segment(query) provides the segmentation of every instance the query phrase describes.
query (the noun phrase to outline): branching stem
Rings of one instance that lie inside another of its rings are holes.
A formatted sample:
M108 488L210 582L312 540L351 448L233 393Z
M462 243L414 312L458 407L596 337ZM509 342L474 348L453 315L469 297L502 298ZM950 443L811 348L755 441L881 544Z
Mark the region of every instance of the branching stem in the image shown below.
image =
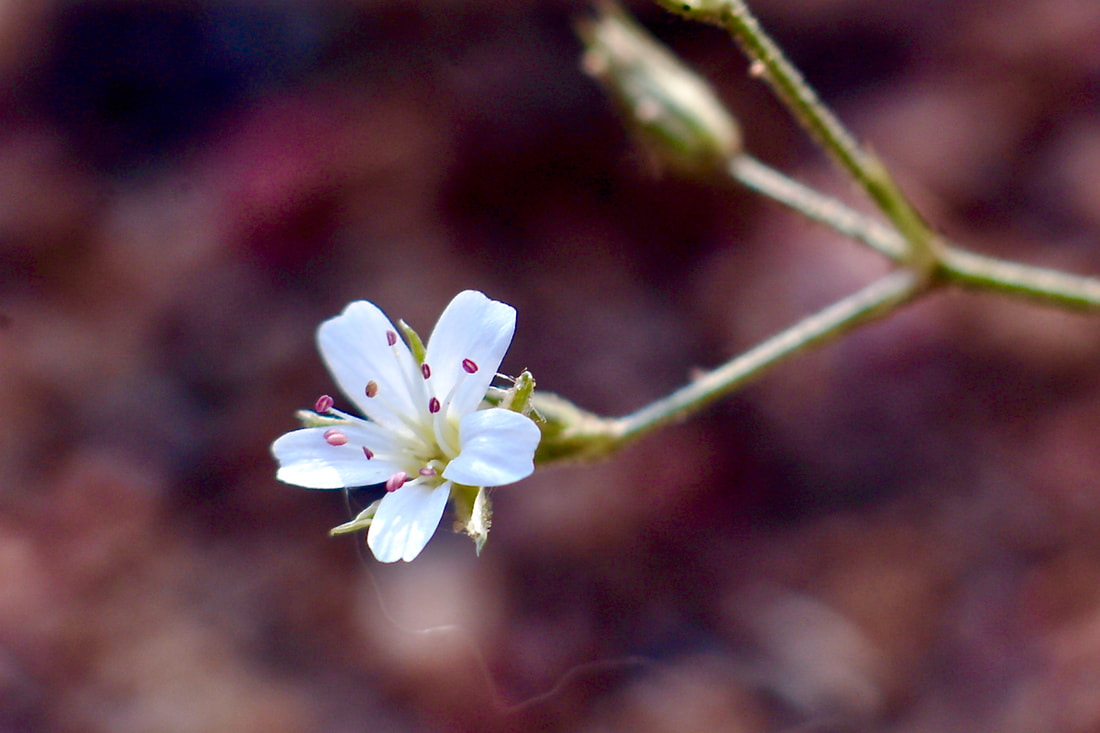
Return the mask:
M739 150L728 159L724 170L732 179L864 244L894 261L898 268L860 290L770 338L678 390L623 418L607 418L585 413L557 397L543 403L543 441L538 454L539 462L602 456L633 439L701 409L794 356L884 316L933 288L949 285L1001 292L1065 308L1100 311L1100 280L1009 262L969 252L944 240L925 223L878 158L858 144L759 25L742 0L657 0L662 6L691 18L716 23L727 29L752 60L754 73L763 78L809 133L865 191L887 221L882 221L855 211L847 205L790 178Z

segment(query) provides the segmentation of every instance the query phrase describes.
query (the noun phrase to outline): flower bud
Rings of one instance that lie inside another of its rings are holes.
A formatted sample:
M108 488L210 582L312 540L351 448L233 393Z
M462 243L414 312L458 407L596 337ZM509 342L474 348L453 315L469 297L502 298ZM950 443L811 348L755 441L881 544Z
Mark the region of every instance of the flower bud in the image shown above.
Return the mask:
M741 151L742 141L738 125L705 81L689 69L621 10L609 4L602 4L597 18L580 22L578 30L586 49L583 59L583 69L604 86L622 109L636 137L659 162L686 172L699 173L723 167L729 159Z

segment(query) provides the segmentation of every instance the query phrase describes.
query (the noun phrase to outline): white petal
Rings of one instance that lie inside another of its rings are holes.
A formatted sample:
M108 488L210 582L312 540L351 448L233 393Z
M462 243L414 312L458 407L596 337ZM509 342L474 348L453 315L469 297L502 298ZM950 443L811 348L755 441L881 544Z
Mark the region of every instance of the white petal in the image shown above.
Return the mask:
M460 425L460 454L449 463L443 474L446 479L469 486L497 486L515 482L533 473L533 457L542 433L532 420L518 413L500 407L471 413L462 418Z
M490 299L480 292L469 290L458 293L441 315L428 341L426 361L432 369L432 390L440 400L445 400L455 385L461 382L452 399L449 410L452 416L461 416L476 409L483 398L511 342L516 322L516 310L509 305ZM470 375L463 367L463 361L467 359L476 366L477 371Z
M361 448L369 444L363 436L376 438L372 450L392 452L388 443L379 442L384 436L374 435L360 426L339 426L340 430L348 436L350 442L343 446L332 446L324 438L328 428L316 427L297 430L283 435L272 444L272 451L280 466L275 477L284 482L306 488L331 489L371 485L384 481L400 469L397 465L377 456L369 461Z
M368 531L367 544L377 559L382 562L411 561L418 555L431 537L440 522L450 492L451 482L445 482L435 489L414 483L408 484L384 496Z
M357 301L348 305L341 315L325 321L318 329L317 340L323 359L342 390L366 416L396 430L403 424L396 414L416 415L426 409L428 399L414 360L407 346L399 336L393 346L388 344L387 333L397 334L397 330L379 308L366 301ZM379 392L375 398L367 398L365 391L369 381L377 382Z

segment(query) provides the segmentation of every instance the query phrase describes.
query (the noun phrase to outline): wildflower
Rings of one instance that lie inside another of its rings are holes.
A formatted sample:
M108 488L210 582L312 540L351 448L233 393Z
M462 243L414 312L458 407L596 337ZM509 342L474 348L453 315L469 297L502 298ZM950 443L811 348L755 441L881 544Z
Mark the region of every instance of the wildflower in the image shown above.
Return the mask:
M325 363L342 390L368 419L364 419L335 410L331 396L319 398L305 428L285 434L271 446L279 465L277 479L306 488L329 489L384 484L387 494L352 522L333 531L348 531L369 526L367 544L380 562L415 559L438 526L449 499L453 499L459 520L480 550L487 536L490 512L486 487L512 483L530 475L541 432L531 419L520 413L482 403L514 334L516 310L473 290L459 293L444 310L425 347L415 332L400 320L397 329L376 306L363 300L349 304L342 314L323 323L318 330L317 342Z

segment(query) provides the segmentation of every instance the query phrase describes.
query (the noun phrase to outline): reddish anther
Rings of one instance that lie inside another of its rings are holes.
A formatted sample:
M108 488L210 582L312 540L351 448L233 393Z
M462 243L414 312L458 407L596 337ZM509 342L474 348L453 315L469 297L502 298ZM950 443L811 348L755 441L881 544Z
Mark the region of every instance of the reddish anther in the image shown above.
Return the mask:
M397 341L397 333L393 331L387 331L386 334L387 342L389 346L394 346Z
M395 491L403 486L407 479L407 475L404 471L399 471L387 479L385 486L386 491L391 492Z
M328 395L321 395L316 401L314 409L318 413L326 413L331 410L334 404L334 399Z
M373 458L375 454L371 450L363 445L362 450L367 460L369 460Z
M437 398L434 397L430 399L428 407L430 413L434 414L439 412L441 408L441 404Z
M348 438L343 432L335 428L332 428L324 432L323 436L326 442L330 445L336 447L342 446L348 444Z
M421 365L421 372L424 379L429 379L431 375L431 370L430 366L426 363Z
M379 388L378 384L375 380L370 380L367 384L365 388L365 393L368 398L374 398L378 394Z
M470 374L476 373L478 371L478 367L475 362L468 358L464 358L462 361L462 366L465 371Z

